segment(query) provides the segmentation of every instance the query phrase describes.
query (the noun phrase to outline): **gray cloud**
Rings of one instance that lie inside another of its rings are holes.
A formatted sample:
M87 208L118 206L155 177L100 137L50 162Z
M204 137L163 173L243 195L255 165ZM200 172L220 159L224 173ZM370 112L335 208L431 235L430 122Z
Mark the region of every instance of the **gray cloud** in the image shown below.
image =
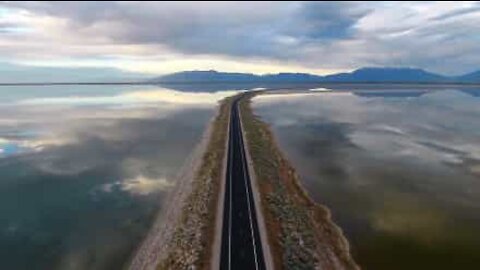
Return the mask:
M372 9L364 4L359 3L337 2L330 2L309 2L303 5L298 15L299 21L303 23L294 30L306 33L306 37L313 40L334 39L342 39L351 37L354 33L354 29L352 29L359 19L368 14L368 11ZM295 31L291 33L295 36Z
M347 69L372 65L416 66L439 72L454 73L466 72L480 67L478 31L480 23L480 11L478 3L467 3L449 4L385 2L367 3L341 2L289 2L285 3L263 2L242 3L238 2L222 3L204 2L200 3L94 2L11 2L2 5L14 10L28 10L33 14L60 19L64 24L62 33L73 38L76 43L96 45L139 46L150 48L142 54L158 57L173 54L182 57L205 55L243 59L259 59L284 63L292 63L312 68ZM83 53L99 57L109 54L90 48ZM117 55L126 53L120 50ZM80 53L78 49L71 53Z

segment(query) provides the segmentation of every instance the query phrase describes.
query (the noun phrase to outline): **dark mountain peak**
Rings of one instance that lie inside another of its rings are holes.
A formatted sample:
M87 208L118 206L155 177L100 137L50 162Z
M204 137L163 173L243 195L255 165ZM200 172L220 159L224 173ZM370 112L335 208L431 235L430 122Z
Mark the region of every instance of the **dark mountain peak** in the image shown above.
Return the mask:
M364 67L366 68L361 68L349 73L343 73L331 75L325 77L327 81L357 82L436 82L446 80L447 78L437 74L431 73L419 68L378 67Z
M480 70L479 70L460 76L458 76L457 79L458 81L473 82L480 82Z
M410 67L377 67L373 66L371 67L363 67L355 70L354 72L375 71L424 71L423 69Z
M429 75L441 76L436 74L431 73L419 68L403 67L365 67L356 70L351 73L354 74L395 74L395 75L399 74L420 75L418 74L424 75L428 74Z

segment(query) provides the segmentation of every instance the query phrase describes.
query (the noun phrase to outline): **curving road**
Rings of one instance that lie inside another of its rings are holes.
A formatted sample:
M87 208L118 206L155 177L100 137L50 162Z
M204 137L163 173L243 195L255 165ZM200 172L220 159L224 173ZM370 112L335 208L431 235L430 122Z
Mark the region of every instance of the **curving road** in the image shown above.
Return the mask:
M238 109L238 99L233 102L231 110L230 129L226 180L221 244L220 265L220 270L266 270L255 210L255 204L252 192L251 183L246 160L240 119Z

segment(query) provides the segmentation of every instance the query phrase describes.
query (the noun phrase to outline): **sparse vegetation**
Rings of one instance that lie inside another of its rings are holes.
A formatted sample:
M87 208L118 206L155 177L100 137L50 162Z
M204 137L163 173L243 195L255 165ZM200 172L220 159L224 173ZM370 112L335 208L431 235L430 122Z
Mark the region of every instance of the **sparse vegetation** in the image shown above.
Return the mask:
M242 121L246 136L246 140L249 150L261 195L261 204L267 225L269 241L273 254L275 269L359 269L350 254L348 244L341 231L331 220L328 209L312 201L301 186L296 172L279 150L275 142L274 137L268 126L255 115L250 106L251 98L260 92L246 93L240 104Z
M210 269L211 246L214 238L215 219L220 183L223 179L222 170L222 163L225 153L231 102L231 98L227 98L222 103L213 124L210 139L199 170L193 182L192 192L188 197L183 207L180 219L169 245L169 252L163 260L158 264L157 269Z

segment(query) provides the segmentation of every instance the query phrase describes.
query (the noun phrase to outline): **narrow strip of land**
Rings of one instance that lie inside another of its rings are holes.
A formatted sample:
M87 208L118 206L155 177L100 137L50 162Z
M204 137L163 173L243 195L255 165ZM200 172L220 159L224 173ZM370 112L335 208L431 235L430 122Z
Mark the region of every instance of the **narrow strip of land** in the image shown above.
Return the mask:
M233 269L249 269L262 270L266 269L255 210L255 203L252 191L251 183L246 160L240 119L238 109L238 99L232 102L230 118L230 132L228 150L228 154L224 208L223 220L220 265L220 269L230 270Z
M257 201L261 206L265 224L268 229L266 238L275 269L321 269L344 270L356 270L360 269L351 256L348 242L341 230L332 220L328 208L313 201L301 184L300 178L278 147L274 135L269 126L254 114L251 105L251 100L254 96L270 93L267 91L246 92L238 102L247 149L253 166L251 172L255 177L260 197Z

